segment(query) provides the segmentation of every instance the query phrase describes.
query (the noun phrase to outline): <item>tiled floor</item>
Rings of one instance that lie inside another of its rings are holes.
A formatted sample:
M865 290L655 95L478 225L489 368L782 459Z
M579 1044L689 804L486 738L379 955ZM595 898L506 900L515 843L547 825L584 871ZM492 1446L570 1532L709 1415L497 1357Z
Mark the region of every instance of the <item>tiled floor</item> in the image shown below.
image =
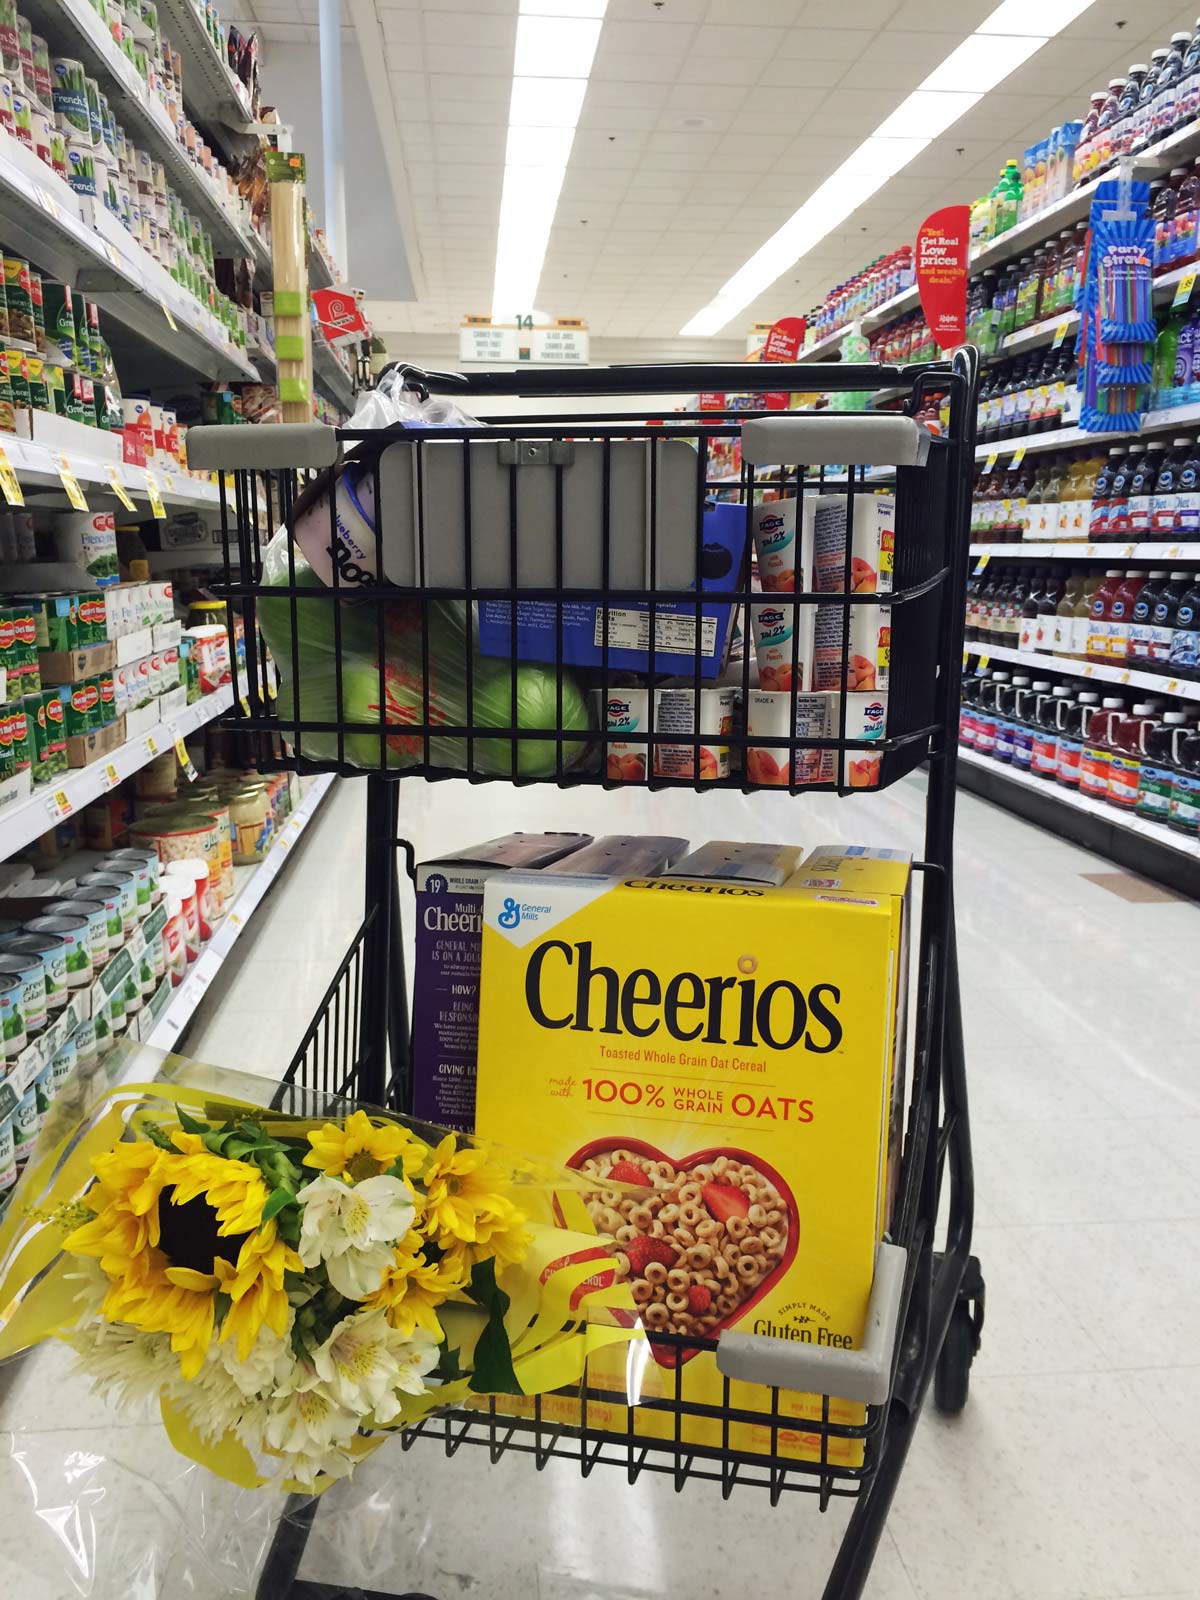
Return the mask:
M988 1281L988 1324L967 1410L956 1422L925 1415L866 1592L874 1600L1200 1600L1200 1049L1194 1016L1200 911L1187 901L1131 903L1083 877L1106 864L966 795L959 804L958 903L978 1187L977 1247ZM449 1462L424 1444L406 1455L393 1443L322 1504L303 1573L308 1577L481 1600L816 1600L845 1516L737 1492L728 1504L701 1485L676 1496L668 1482L598 1471L590 1479L464 1450ZM219 1484L174 1458L155 1425L115 1423L51 1351L0 1389L0 1566L13 1600L212 1600L253 1594L253 1572L278 1506ZM270 1074L282 1069L359 919L362 786L341 785L210 997L186 1047L190 1054ZM781 797L693 799L407 785L401 791L404 825L423 855L523 826L690 833L694 837L880 841L919 848L922 797L916 781L877 798L794 804Z

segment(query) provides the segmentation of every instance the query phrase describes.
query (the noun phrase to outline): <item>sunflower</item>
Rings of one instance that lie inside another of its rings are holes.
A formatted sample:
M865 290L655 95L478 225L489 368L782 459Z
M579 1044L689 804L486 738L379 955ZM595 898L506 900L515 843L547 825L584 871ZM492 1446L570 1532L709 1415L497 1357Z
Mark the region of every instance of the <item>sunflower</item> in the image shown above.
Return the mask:
M303 1164L317 1169L329 1176L344 1176L349 1182L357 1182L389 1172L400 1161L405 1180L418 1175L428 1155L428 1147L396 1123L375 1124L361 1109L348 1116L343 1126L326 1123L320 1129L306 1134L312 1149L303 1159Z
M425 1190L421 1222L429 1237L449 1254L473 1262L487 1256L495 1257L500 1267L523 1260L530 1239L524 1230L525 1216L502 1191L508 1186L503 1171L489 1164L483 1151L459 1147L452 1133L438 1143L423 1179Z
M210 1154L197 1135L174 1132L174 1152L144 1143L123 1143L95 1160L101 1209L66 1238L64 1248L74 1254L96 1258L110 1282L101 1310L108 1321L126 1323L146 1333L168 1333L185 1379L195 1377L213 1340L218 1290L232 1301L221 1326L220 1341L237 1334L239 1354L247 1355L264 1323L278 1333L287 1327L288 1304L284 1284L284 1271L302 1271L300 1258L279 1239L273 1218L260 1226L268 1191L260 1173L250 1165Z
M381 1286L363 1301L364 1308L384 1308L388 1324L395 1330L407 1336L419 1327L441 1339L443 1333L435 1310L452 1294L465 1286L470 1279L470 1266L460 1254L445 1254L436 1262L425 1261L420 1252L425 1242L414 1229L397 1247L393 1263L383 1269Z

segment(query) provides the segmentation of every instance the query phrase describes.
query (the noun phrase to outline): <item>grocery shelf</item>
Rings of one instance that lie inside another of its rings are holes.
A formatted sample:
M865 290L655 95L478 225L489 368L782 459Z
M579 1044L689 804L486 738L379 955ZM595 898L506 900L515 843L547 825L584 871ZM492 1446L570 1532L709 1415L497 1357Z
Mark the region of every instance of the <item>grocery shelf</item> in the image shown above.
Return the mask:
M1200 543L1134 543L1120 544L1115 541L1089 542L1057 542L1017 541L1010 543L979 543L970 545L969 553L976 557L1048 560L1123 560L1150 561L1161 560L1200 561Z
M149 503L147 469L116 460L93 458L70 447L64 451L37 441L0 433L0 443L23 489L49 489L64 496L57 456L65 454L71 469L86 494L95 488L105 495L115 495L110 474L114 466L119 480L130 496ZM189 478L185 474L152 467L163 503L167 505L212 510L219 510L220 492L217 483Z
M158 7L160 29L171 38L173 47L182 57L184 102L193 118L208 129L225 130L232 134L253 135L254 128L248 91L220 56L207 32L202 8L198 10L189 0L162 0Z
M318 249L310 242L308 253L308 273L310 289L331 288L335 286L335 279L329 265Z
M173 745L177 737L185 737L232 709L233 687L228 685L177 712L174 716L121 746L108 757L69 772L52 783L38 786L23 800L0 808L0 859L7 860L54 825L83 808L133 774Z
M1040 434L976 445L975 460L985 460L993 454L999 462L1020 450L1029 453L1063 449L1080 444L1091 444L1104 449L1111 443L1178 428L1193 428L1200 424L1200 402L1144 412L1140 429L1123 430L1106 433L1090 433L1076 427L1063 428Z
M1190 837L1122 810L1057 783L1042 779L978 753L968 747L960 747L958 757L960 767L975 769L1004 785L1012 785L1038 795L1048 801L1097 818L1122 833L1150 842L1196 861L1200 861L1200 839Z
M312 336L313 370L314 384L335 404L348 413L352 412L355 404L355 389L354 384L320 331L314 328Z
M26 8L37 30L57 41L54 52L80 59L89 74L96 77L107 96L114 115L137 144L144 144L164 163L169 183L177 189L188 208L199 216L212 237L215 254L239 259L253 253L248 233L224 210L212 180L186 156L163 106L116 43L97 11L85 0L30 0Z
M236 887L234 903L203 952L159 1016L145 1042L156 1048L173 1049L213 980L284 865L291 850L327 796L335 781L331 774L313 778L296 809L258 865L234 868Z
M1084 661L1049 653L1027 651L1005 646L994 646L986 643L968 642L964 647L966 652L987 661L1002 661L1083 679L1105 682L1200 702L1200 682L1132 669Z

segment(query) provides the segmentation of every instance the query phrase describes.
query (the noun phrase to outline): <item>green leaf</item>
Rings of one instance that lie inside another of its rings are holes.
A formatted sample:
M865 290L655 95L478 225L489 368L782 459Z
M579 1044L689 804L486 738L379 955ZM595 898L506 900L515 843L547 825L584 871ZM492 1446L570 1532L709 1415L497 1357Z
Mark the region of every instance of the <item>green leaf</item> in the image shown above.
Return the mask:
M457 1381L468 1375L459 1360L460 1348L451 1349L447 1341L443 1341L439 1354L439 1359L435 1372L436 1378L446 1383Z
M496 1284L494 1258L475 1265L466 1293L487 1312L488 1321L476 1345L473 1371L468 1386L473 1392L485 1394L522 1394L513 1365L510 1344L503 1320L510 1303L509 1298Z
M286 1243L294 1247L299 1244L302 1222L299 1205L292 1207L286 1207L279 1215L277 1219L277 1228L279 1237Z
M146 1138L157 1147L172 1152L176 1152L176 1148L166 1132L152 1123L147 1123L143 1130Z
M261 1222L265 1223L275 1217L288 1206L296 1203L296 1198L293 1192L286 1187L281 1185L273 1190L269 1196L263 1208Z
M194 1134L207 1135L210 1131L209 1126L193 1118L178 1105L176 1111L181 1128L186 1132Z

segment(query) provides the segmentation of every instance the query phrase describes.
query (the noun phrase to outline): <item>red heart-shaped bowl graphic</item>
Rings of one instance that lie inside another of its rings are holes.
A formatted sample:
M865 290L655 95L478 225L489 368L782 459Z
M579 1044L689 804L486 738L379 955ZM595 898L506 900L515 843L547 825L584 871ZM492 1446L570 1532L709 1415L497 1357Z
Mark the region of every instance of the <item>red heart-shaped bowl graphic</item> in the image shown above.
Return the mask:
M682 1173L723 1156L736 1161L748 1163L775 1187L786 1207L788 1219L787 1241L780 1262L730 1314L720 1319L714 1328L705 1332L705 1338L714 1337L746 1316L759 1300L783 1278L793 1262L798 1245L799 1229L797 1207L790 1187L775 1169L756 1155L736 1147L723 1146L701 1150L682 1157L674 1157L657 1147L636 1138L610 1136L589 1142L568 1159L566 1166L578 1171L585 1161L621 1150L650 1161L665 1162ZM699 1350L659 1346L651 1342L655 1362L664 1367L673 1367L691 1360ZM601 1179L596 1187L604 1186Z

